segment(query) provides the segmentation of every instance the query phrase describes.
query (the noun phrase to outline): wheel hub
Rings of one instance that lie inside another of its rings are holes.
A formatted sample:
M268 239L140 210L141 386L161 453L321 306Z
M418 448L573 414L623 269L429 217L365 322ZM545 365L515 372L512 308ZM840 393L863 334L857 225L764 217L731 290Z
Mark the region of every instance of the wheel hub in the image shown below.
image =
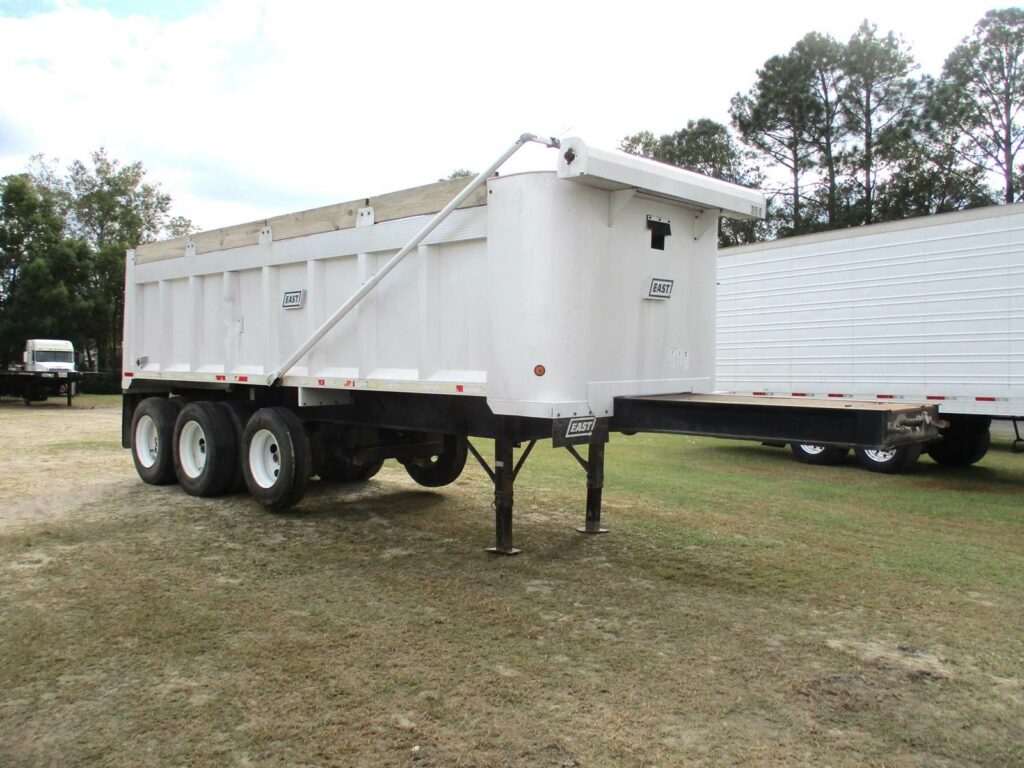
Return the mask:
M137 458L142 465L147 468L153 467L158 458L159 450L158 432L155 421L149 415L145 415L140 418L136 427L134 445Z
M194 479L199 477L205 468L207 457L207 443L205 434L201 426L195 421L188 421L183 427L180 434L178 448L180 461L182 469L188 477Z
M896 450L867 449L864 452L867 457L873 461L880 463L885 463L891 461L896 455Z
M270 488L274 486L280 473L281 465L281 454L277 439L271 431L262 428L255 434L250 442L248 457L250 473L258 485L263 488Z

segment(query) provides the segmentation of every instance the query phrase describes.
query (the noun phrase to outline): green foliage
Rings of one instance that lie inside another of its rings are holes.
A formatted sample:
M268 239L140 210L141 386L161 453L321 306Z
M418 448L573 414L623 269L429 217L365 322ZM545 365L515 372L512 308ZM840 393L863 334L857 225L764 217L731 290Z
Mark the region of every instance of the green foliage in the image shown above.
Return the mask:
M167 234L173 236L191 227L191 222L181 217L169 218L171 198L156 185L145 182L146 172L140 161L123 165L117 160L109 158L103 147L90 155L91 166L75 159L62 176L41 156L33 157L35 183L52 194L65 221L68 235L86 240L96 249L114 245L127 249ZM174 232L166 232L169 225Z
M686 128L657 138L646 131L624 138L619 147L627 152L674 165L709 176L740 184L750 185L759 181L757 171L750 162L751 153L745 151L736 144L726 126L708 119L687 122Z
M439 179L438 181L447 181L465 178L471 178L476 177L477 173L467 169L456 169L449 174L446 178Z
M1020 198L1019 184L1015 178L1016 159L1024 143L1024 10L1016 8L989 11L976 25L972 35L968 37L950 54L945 63L936 98L949 125L960 131L968 139L968 149L962 154L977 167L996 169L1003 177L1003 200L1008 203Z
M758 79L748 93L734 96L730 110L733 124L745 142L777 164L788 170L791 177L791 185L789 202L792 215L792 231L797 234L805 229L801 217L801 179L814 165L816 127L820 120L821 105L812 93L814 72L799 50L794 49L790 54L770 58L758 72Z
M884 170L891 170L898 162L905 147L918 98L918 83L911 75L916 66L903 41L891 32L879 37L876 25L864 21L846 46L843 63L846 79L841 92L843 116L849 133L858 139L847 150L845 160L860 188L860 219L866 224L877 220L875 188L879 174Z
M170 197L146 181L142 163L120 164L101 149L91 155L90 166L75 160L63 174L41 156L33 157L30 173L8 177L0 181L0 356L8 361L17 360L27 338L53 337L70 339L85 358L85 367L120 368L120 340L123 317L124 258L126 250L162 235L176 236L192 232L191 221L182 217L169 217Z
M945 119L935 82L927 78L923 84L924 104L913 124L909 137L905 137L899 149L899 172L892 174L878 186L876 214L880 220L893 220L995 204L998 200L986 183L985 169L976 164L962 162L966 141L963 135Z
M846 80L843 64L844 47L830 36L812 32L797 42L792 50L806 69L805 77L809 77L809 96L815 103L816 120L813 125L810 138L815 150L815 164L822 174L824 191L819 188L811 207L814 212L808 218L823 218L828 229L840 226L840 151L847 134L842 117L842 94Z
M0 244L3 255L3 288L0 294L0 355L7 361L17 360L27 338L40 337L68 338L81 350L94 337L105 311L95 290L96 284L93 253L85 241L63 238L62 221L55 211L53 199L44 191L37 190L27 175L5 177L0 184Z
M5 302L16 288L23 266L55 246L62 238L63 222L54 209L52 198L39 192L26 174L5 177L0 183L0 302Z
M730 108L731 122L743 144L737 146L725 127L708 120L690 121L684 130L659 137L645 130L624 139L621 149L724 179L762 188L769 199L769 219L754 226L742 224L743 237L728 238L729 222L723 226L721 244L851 226L993 204L998 201L987 182L993 170L1004 176L1002 200L1024 199L1024 165L1019 160L1024 141L1024 9L991 10L948 58L940 80L916 77L918 67L904 41L893 32L882 34L866 19L846 43L816 32L807 33L786 53L770 57L758 71L750 90L734 95Z

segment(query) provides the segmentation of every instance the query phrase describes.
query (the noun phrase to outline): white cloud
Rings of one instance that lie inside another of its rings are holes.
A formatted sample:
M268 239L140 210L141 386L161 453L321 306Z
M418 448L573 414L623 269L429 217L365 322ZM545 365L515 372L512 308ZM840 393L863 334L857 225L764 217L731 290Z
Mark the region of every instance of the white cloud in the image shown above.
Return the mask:
M72 4L27 18L0 18L0 174L20 171L33 151L70 161L104 144L116 158L141 160L176 200L176 210L208 228L429 182L458 167L481 168L524 130L580 135L595 145L614 146L623 135L642 129L668 132L701 115L725 121L730 96L751 86L757 66L812 29L848 38L863 16L906 35L926 71L937 72L945 55L988 8L988 3L963 2L936 15L933 3L867 1L849 9L805 1L779 6L751 2L699 5L659 2L628 6L573 1L547 5L470 2L378 2L371 4L226 0L179 21L134 15L122 17ZM534 149L512 169L552 162L540 149Z

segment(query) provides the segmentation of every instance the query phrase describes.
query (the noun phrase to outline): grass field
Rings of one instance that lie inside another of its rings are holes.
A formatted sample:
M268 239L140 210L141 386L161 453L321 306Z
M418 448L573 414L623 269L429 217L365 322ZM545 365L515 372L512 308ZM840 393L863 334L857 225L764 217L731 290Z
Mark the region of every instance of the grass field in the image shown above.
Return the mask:
M92 397L75 406L0 404L0 766L27 766L979 766L1024 766L1024 457L1011 454L1004 438L978 467L950 473L924 459L912 476L886 477L847 466L827 468L798 465L783 451L735 442L664 436L614 437L608 452L604 537L579 536L585 490L582 471L564 451L535 450L517 484L516 542L523 555L496 559L483 551L494 540L489 484L474 465L453 485L434 493L418 488L393 461L369 484L314 488L293 514L268 515L244 497L204 500L141 484L120 444L117 398Z

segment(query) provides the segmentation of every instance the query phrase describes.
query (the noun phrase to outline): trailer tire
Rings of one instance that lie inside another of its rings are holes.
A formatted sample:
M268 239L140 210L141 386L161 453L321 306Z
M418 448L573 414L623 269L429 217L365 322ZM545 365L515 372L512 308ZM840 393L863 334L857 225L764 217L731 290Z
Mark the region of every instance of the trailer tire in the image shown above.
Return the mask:
M172 399L161 397L149 397L142 400L135 409L131 425L131 448L134 465L139 476L145 483L153 485L165 485L174 483L176 479L173 454L175 422L181 409L181 402L177 399Z
M898 447L890 450L867 449L859 448L855 449L856 458L862 467L870 471L887 474L897 474L907 472L912 468L922 452L922 444L918 443Z
M443 438L443 447L441 453L433 456L409 460L404 463L405 469L412 479L421 486L430 487L439 487L447 485L453 482L462 474L467 458L467 451L465 439L457 435L445 434Z
M990 431L986 429L978 432L955 432L943 436L939 440L928 445L927 450L928 455L937 463L941 465L955 467L964 467L972 465L981 460L988 452L991 441Z
M834 465L840 463L849 454L849 449L835 446L826 446L814 444L806 444L792 443L790 447L796 460L802 463L812 465Z
M244 432L248 422L254 412L254 408L249 403L235 400L225 400L217 404L226 414L232 426L235 435L236 451L235 469L231 482L225 491L232 494L245 492L247 488L243 469L244 457L242 451Z
M179 484L188 495L200 497L210 497L224 493L231 482L237 466L237 444L230 419L213 401L195 401L185 405L176 419L173 444L174 468Z
M249 420L244 433L242 453L245 482L252 497L267 509L281 511L292 507L304 497L312 470L312 455L309 437L297 416L286 408L272 407L259 409Z

